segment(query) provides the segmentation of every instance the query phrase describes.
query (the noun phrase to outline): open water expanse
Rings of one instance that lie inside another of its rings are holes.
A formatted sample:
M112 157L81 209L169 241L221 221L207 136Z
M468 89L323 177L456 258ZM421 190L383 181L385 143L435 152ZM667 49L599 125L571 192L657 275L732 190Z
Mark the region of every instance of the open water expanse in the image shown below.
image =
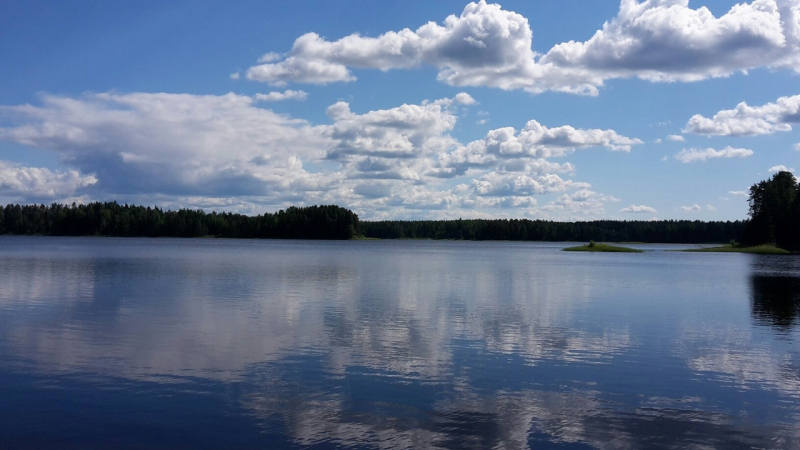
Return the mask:
M0 237L0 448L84 449L99 448L738 448L800 448L800 257L664 252L684 246L642 245L643 254L573 253L560 251L567 243L419 241L292 241L107 238Z

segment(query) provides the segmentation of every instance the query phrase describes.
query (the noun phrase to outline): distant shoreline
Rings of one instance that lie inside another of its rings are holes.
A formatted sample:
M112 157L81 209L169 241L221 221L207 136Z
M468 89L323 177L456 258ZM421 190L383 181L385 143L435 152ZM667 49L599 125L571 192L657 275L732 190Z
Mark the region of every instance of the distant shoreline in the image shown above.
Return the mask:
M124 239L161 239L198 240L228 240L285 241L289 240L306 241L351 241L374 242L405 241L458 242L518 242L579 244L585 242L574 240L527 240L505 239L484 239L480 240L474 239L430 238L379 238L359 236L348 239L327 239L321 238L317 239L279 238L235 238L220 236L193 236L189 237L173 236L126 236L104 235L64 235L42 234L0 234L0 238L11 237L73 238ZM613 242L613 244L638 245L695 245L718 246L722 244L718 242Z
M172 236L124 236L102 235L71 235L19 234L0 234L0 239L21 237L54 238L145 239L207 240L266 241L324 241L339 242L346 241L373 242L406 241L457 242L489 242L528 243L577 244L581 241L569 241L490 239L484 240L422 238L374 238L359 236L348 239L302 238L260 238L256 237L240 238L235 238L220 236L194 236L190 237ZM712 242L638 242L632 243L618 242L612 244L628 244L648 246L669 245L685 245L708 246L704 247L683 249L668 249L663 251L672 252L699 253L737 253L767 255L800 255L800 253L790 251L770 245L764 245L752 247L733 247ZM583 245L563 248L560 250L570 252L630 253L643 253L649 250L636 249L607 243L597 243L594 248L587 244Z
M711 222L680 220L640 221L602 220L578 222L560 222L537 219L488 219L363 221L351 210L334 205L291 207L277 212L251 216L241 214L183 209L175 211L113 202L96 202L83 205L8 205L0 208L0 234L25 235L137 237L313 239L411 239L497 241L568 242L645 243L680 244L724 243L739 239L748 223L743 221Z

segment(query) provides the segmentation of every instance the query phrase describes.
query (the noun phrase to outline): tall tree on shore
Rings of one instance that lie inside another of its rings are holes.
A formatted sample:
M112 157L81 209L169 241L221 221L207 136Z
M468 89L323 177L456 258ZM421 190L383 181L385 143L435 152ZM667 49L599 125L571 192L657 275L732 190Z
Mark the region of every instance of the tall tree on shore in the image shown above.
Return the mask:
M798 192L800 188L793 174L786 171L782 171L775 174L772 178L753 185L750 189L749 207L750 221L745 229L742 241L747 245L774 244L781 248L792 249L797 249L800 244L797 231L800 227L800 196Z

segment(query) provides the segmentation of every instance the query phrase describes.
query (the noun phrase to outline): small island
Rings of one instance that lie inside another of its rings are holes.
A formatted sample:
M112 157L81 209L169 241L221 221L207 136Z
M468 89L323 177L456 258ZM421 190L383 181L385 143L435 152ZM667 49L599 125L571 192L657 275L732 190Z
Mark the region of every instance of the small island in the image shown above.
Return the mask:
M598 244L593 241L591 241L586 245L566 248L562 250L565 251L596 252L617 252L638 253L642 253L644 250L640 250L626 247L609 245L609 244L600 243Z
M707 252L711 253L715 252L720 253L744 253L766 255L777 255L790 254L791 252L771 244L766 244L754 246L743 246L737 243L733 242L726 245L714 247L709 247L681 250L685 252Z

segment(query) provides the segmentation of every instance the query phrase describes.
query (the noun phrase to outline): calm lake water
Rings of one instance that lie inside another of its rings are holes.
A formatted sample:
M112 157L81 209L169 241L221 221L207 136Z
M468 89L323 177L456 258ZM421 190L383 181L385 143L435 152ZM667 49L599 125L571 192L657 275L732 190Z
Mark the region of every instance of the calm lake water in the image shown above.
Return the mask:
M352 241L344 242L23 237L0 237L0 448L433 448L800 448L800 257L665 252L683 246L643 245L644 254L562 253L565 244L543 243L419 241Z

